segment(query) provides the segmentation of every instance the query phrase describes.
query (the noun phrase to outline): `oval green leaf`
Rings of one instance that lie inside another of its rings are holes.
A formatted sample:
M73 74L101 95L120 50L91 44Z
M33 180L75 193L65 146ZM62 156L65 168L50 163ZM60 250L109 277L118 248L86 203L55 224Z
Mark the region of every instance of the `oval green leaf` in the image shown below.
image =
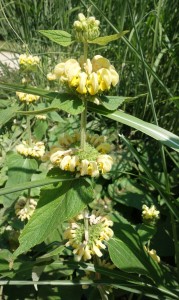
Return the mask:
M40 33L52 41L62 46L66 47L72 44L74 41L71 40L71 34L68 33L68 32L60 30L39 30Z

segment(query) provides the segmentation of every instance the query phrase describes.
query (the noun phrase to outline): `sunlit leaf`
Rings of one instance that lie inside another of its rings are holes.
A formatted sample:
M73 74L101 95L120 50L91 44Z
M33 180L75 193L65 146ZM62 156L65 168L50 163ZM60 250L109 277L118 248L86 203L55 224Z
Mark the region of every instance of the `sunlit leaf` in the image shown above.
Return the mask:
M50 111L59 110L63 110L67 112L68 113L75 115L81 113L84 109L84 105L82 101L76 96L72 94L66 93L51 92L44 89L39 88L35 88L31 86L27 87L22 86L24 85L9 84L0 82L0 87L1 87L8 90L19 91L32 94L37 95L53 100L49 105L48 103L48 108L25 112L27 111L18 111L18 108L16 112L16 113L20 114L29 115L33 115L47 113Z
M120 38L125 35L125 34L129 32L128 30L126 31L125 31L112 35L100 37L96 38L92 40L88 41L88 43L101 45L105 45L109 43L110 42L114 41Z
M19 240L20 244L19 248L15 251L14 256L15 257L24 252L29 250L32 247L40 243L46 239L61 223L75 216L82 211L87 204L93 199L93 194L92 189L89 183L84 179L79 178L78 180L74 181L70 181L60 184L56 187L50 186L42 190L41 196L36 209L32 217L25 227L20 236Z
M88 104L90 110L97 113L101 114L111 119L129 126L138 130L148 135L157 140L163 144L173 149L178 152L179 152L179 137L176 135L160 127L150 123L144 121L131 115L127 114L122 111L116 111L112 113L110 113L110 111L99 105L99 106L92 103Z
M39 30L40 33L52 41L62 46L66 47L72 44L75 41L72 41L71 36L72 35L68 33L68 32L60 30Z

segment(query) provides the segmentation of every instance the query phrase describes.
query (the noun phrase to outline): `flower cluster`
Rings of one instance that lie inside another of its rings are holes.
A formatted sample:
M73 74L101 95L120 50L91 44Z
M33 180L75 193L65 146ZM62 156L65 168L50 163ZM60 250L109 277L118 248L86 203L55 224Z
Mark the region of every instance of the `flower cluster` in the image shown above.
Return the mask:
M90 41L98 37L100 33L99 30L100 21L95 19L95 17L94 16L86 18L82 13L79 13L78 16L78 20L75 21L73 25L75 37L76 40L80 42L84 42Z
M70 246L74 249L73 252L75 256L76 261L80 261L82 259L85 261L91 259L92 255L96 255L101 258L102 254L101 250L106 248L104 242L109 240L113 236L113 232L110 227L114 224L111 220L109 220L107 216L103 216L97 211L93 210L91 215L87 215L88 225L88 239L85 238L85 233L84 218L86 218L82 214L78 215L75 219L71 220L69 226L66 230L64 234L65 239L70 240L66 244L66 246Z
M97 94L102 92L107 91L112 87L110 86L116 86L119 80L119 76L115 69L113 65L110 64L109 60L99 55L95 55L92 60L88 59L84 62L84 57L81 57L78 62L76 59L70 59L64 62L57 64L55 68L52 73L48 74L47 76L50 80L54 79L58 79L62 82L67 84L70 88L74 88L78 93L83 94L89 94L93 96Z
M36 119L41 120L46 120L48 118L44 115L36 115Z
M32 143L32 145L29 145L26 141L22 141L22 143L16 146L16 148L17 152L21 154L22 155L27 156L25 157L29 156L37 158L39 158L43 156L45 152L45 147L43 142L40 142Z
M23 197L19 198L15 205L15 212L18 217L21 221L24 221L25 219L29 220L32 215L33 214L35 209L37 205L37 202L32 198L28 198Z
M156 250L153 250L155 249L150 250L145 246L144 245L144 249L150 256L155 262L160 263L160 257L156 254Z
M21 100L19 101L26 102L28 104L32 102L37 101L39 100L40 96L35 95L31 94L29 94L21 92L16 92L16 96Z
M111 145L105 142L105 137L96 135L92 136L87 134L87 140L85 150L80 150L79 145L80 136L78 133L74 133L71 137L70 135L66 135L59 140L60 147L53 147L49 155L51 163L55 166L59 167L60 169L72 172L78 172L82 176L88 175L92 177L97 177L101 174L103 174L110 171L112 167L113 161L112 157L106 153L110 152L111 148Z
M144 205L142 207L142 217L144 222L149 223L155 223L159 217L160 212L158 211L154 205L153 205L149 208L148 206Z
M34 56L25 54L21 54L19 57L19 62L20 68L24 71L34 71L32 72L36 71L37 67L40 63L40 58L38 56Z

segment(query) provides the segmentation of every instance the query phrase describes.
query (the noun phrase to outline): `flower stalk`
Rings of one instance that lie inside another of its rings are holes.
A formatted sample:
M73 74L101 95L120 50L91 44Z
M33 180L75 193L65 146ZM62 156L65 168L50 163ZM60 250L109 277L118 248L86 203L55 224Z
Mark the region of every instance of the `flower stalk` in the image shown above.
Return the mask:
M84 99L84 110L81 114L81 149L84 150L85 150L86 138L86 132L87 116L87 101L88 100Z
M84 150L85 150L86 136L86 132L87 116L87 99L82 100L84 101L84 110L81 115L81 149ZM84 62L88 61L87 60L88 50L88 43L84 43L83 46L84 44Z

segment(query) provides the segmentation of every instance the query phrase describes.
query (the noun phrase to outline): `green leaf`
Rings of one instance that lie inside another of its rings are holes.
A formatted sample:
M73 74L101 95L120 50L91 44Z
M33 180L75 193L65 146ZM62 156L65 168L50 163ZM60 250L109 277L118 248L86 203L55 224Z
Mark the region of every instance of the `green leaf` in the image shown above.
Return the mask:
M179 137L176 135L158 126L144 121L140 119L125 113L122 111L116 111L112 113L110 113L110 111L99 105L99 106L92 103L88 103L88 106L91 111L98 113L116 121L132 127L148 135L157 140L163 144L173 149L178 152L179 152Z
M120 38L125 35L125 34L129 32L128 30L126 31L124 31L113 35L101 37L96 38L92 40L88 41L88 43L102 45L102 46L108 44L108 43L116 40Z
M109 252L111 259L116 266L120 269L126 272L133 273L137 273L149 276L156 282L160 281L161 271L159 265L153 261L145 251L144 252L143 246L136 231L134 229L130 224L126 224L121 221L119 223L115 224L114 229L115 236L109 240L108 245Z
M0 126L2 126L8 122L13 116L14 118L14 116L16 112L20 107L18 104L16 104L12 106L7 108L0 111Z
M9 84L0 82L0 87L9 90L17 91L21 91L25 93L28 93L41 96L50 99L54 101L48 106L48 108L37 110L27 112L23 111L17 111L15 112L20 114L27 115L33 115L47 113L47 112L60 109L66 111L67 113L75 115L81 113L84 109L84 105L81 99L76 96L76 95L65 93L51 92L44 89L31 87L32 86L26 87L22 86L24 85Z
M140 224L136 227L137 231L137 232L140 237L141 242L144 244L145 244L151 239L152 239L156 232L157 231L156 226L152 226L143 224Z
M48 123L44 120L36 120L36 122L34 126L34 134L37 139L38 140L42 140L44 135L45 135L48 128Z
M178 109L179 109L179 96L175 97L173 97L168 100L170 100L174 102Z
M31 158L25 158L22 156L16 153L10 152L12 153L8 153L6 160L6 163L8 167L8 179L6 183L5 189L1 189L1 195L3 194L2 191L9 188L12 184L15 188L17 185L24 186L24 182L29 181L38 168L38 164L36 160ZM10 205L19 195L20 194L18 190L16 188L16 192L14 191L11 195L3 197L3 202L5 207Z
M126 99L128 99L127 97L121 96L100 96L99 98L102 102L102 104L106 109L111 110L115 110L120 106L121 106Z
M72 41L71 36L72 35L68 33L68 32L60 30L39 30L40 33L45 36L52 41L62 46L66 47L72 44L75 41Z
M10 187L4 188L0 190L0 196L3 195L13 193L15 192L24 190L34 188L51 184L56 183L58 183L64 181L69 181L73 179L69 178L45 178L47 179L33 181L27 182L22 183L24 184L19 184L13 185Z
M41 196L36 209L32 217L25 227L20 236L19 240L20 244L19 248L15 251L14 256L15 257L24 252L29 250L32 247L44 241L48 236L54 230L63 222L73 217L83 210L89 202L93 199L92 197L93 193L90 185L84 178L80 178L75 181L70 181L61 184L54 188L53 186L48 187L41 192Z
M110 196L113 200L118 202L124 205L136 208L140 210L141 210L143 204L150 206L156 202L152 196L151 198L149 191L147 190L142 186L138 183L136 183L136 180L129 179L124 177L125 178L120 178L113 183L109 185L108 186L108 191Z

